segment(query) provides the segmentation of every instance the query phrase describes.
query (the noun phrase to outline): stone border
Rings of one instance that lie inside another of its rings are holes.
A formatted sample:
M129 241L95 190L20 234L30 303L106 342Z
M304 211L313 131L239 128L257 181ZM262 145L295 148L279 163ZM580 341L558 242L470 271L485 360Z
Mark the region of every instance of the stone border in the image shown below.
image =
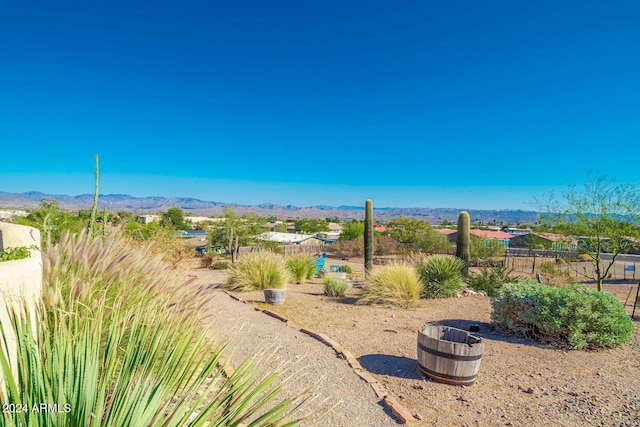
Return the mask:
M370 385L377 397L383 400L384 404L391 412L402 424L415 425L419 422L406 408L402 406L398 400L388 392L384 386L374 376L364 369L354 355L337 342L332 339L327 335L318 333L308 328L299 327L295 325L286 317L265 308L254 307L255 311L260 311L281 321L307 335L316 339L334 350L338 356L347 362L358 376ZM233 299L248 305L247 301L225 290L223 292Z

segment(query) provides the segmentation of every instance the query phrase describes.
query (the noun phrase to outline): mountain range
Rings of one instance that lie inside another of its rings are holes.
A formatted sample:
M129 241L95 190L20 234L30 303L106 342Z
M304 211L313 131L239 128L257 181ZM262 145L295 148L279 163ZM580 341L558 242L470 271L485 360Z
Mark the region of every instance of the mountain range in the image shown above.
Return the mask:
M112 212L121 211L144 213L156 213L165 211L172 207L179 207L188 215L221 216L225 206L234 206L236 212L240 214L252 212L259 216L274 217L283 219L298 218L338 218L344 220L364 218L364 200L362 206L331 206L323 205L299 207L292 205L283 206L275 204L245 205L206 201L193 198L137 197L121 194L108 194L99 196L98 208L101 210L105 208ZM433 224L438 224L444 221L455 222L460 211L465 210L469 212L472 222L487 224L514 224L535 223L539 213L531 211L503 209L495 210L479 210L459 208L432 208L418 207L406 208L386 207L374 208L374 217L377 221L385 222L402 215L414 218L427 220ZM84 194L75 196L46 194L41 192L9 193L0 191L0 208L19 209L30 209L38 207L42 199L55 199L62 209L71 210L90 209L93 202L93 194Z

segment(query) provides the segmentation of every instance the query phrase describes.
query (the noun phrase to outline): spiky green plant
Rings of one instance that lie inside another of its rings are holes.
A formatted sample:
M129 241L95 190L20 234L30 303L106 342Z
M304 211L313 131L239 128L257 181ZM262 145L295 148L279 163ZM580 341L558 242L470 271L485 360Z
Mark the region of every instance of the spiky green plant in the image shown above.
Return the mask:
M461 274L461 270L464 265L464 261L456 257L449 255L436 254L423 259L417 267L417 270L424 289L423 294L428 298L441 298L454 296L464 288L465 283Z
M372 200L368 198L365 203L365 211L364 234L364 265L365 273L367 276L371 273L373 266L373 215Z
M218 346L201 333L197 325L186 325L175 318L159 315L143 302L127 311L121 301L115 299L116 308L107 308L106 299L90 308L77 301L70 307L71 312L52 311L42 319L12 314L11 324L2 324L2 331L12 327L17 338L17 356L13 363L18 373L13 375L5 345L0 346L0 368L5 380L0 386L0 400L3 405L19 402L27 410L0 414L1 424L8 427L77 425L88 426L226 426L240 424L258 426L287 421L287 417L305 398L304 394L299 395L297 401L276 400L281 389L277 371L261 377L255 367L256 359L247 360L230 376L225 376L222 361L226 346ZM41 403L51 405L43 411Z
M323 280L324 288L324 295L331 297L343 297L350 288L351 287L349 283L343 280L331 278L326 278Z
M245 291L269 289L278 289L285 288L287 283L291 280L291 276L286 267L283 256L270 251L262 250L243 254L233 266L223 287L230 290Z
M459 213L457 229L456 250L456 257L462 260L465 263L462 267L462 275L466 277L468 274L468 265L471 257L470 254L470 217L467 211L463 211Z
M422 287L415 269L411 266L402 263L398 263L379 267L371 272L368 278L362 295L357 302L359 304L377 304L398 306L407 308L417 306L422 288Z
M305 283L307 279L309 279L313 276L315 269L315 260L310 255L304 254L294 254L286 257L286 264L287 268L292 275L296 283L301 284Z

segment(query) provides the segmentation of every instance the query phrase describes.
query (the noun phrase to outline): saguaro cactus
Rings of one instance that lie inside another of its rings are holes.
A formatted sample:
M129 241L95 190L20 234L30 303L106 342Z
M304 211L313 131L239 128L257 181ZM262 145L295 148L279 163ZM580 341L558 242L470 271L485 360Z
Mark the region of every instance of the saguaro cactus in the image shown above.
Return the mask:
M95 156L95 181L94 196L92 208L88 227L91 236L95 237L96 233L97 215L97 211L99 192L99 158L97 154Z
M456 252L456 256L465 262L465 266L462 271L463 276L468 276L468 266L470 258L470 217L467 211L462 211L459 215L457 229Z
M365 203L365 212L364 235L364 261L365 275L368 276L372 269L373 263L373 217L372 200L368 198Z

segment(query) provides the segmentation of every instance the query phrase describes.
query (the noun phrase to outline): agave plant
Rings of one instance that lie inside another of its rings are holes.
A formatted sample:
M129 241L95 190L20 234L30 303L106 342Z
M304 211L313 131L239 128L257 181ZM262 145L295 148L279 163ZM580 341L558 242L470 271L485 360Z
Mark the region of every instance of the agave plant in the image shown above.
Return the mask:
M418 273L424 288L423 294L428 298L441 298L454 296L466 286L462 276L461 271L466 265L464 261L456 257L449 255L436 254L423 259L421 263L417 266Z

